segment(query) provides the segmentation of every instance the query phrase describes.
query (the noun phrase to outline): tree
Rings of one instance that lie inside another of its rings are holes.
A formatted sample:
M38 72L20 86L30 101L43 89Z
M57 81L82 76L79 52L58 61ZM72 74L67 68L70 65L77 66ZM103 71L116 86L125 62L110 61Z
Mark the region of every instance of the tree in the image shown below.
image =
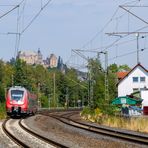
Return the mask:
M109 71L113 73L117 73L118 72L118 68L117 64L113 63L115 64L111 64L108 68L108 72Z
M122 65L121 64L118 68L118 71L130 71L132 69L126 64Z
M114 63L115 64L111 64L108 68L108 72L109 71L113 73L116 73L122 71L130 71L131 70L129 66L125 64L123 65L119 65L118 67L118 65Z
M68 97L65 95L68 95L68 91L67 93L68 88L66 80L64 74L60 73L59 73L59 77L56 82L57 87L58 91L58 96L59 104L62 106L64 106L66 101L66 97Z
M10 60L11 61L7 63L10 63L11 65L15 65L16 60L13 56Z
M4 76L4 64L2 60L0 60L0 82L1 84Z
M14 80L14 84L12 84L18 86L22 86L26 87L26 75L25 68L26 70L25 63L26 62L24 62L19 59L17 59L14 67L15 71L13 78Z
M5 96L4 84L3 80L4 80L5 73L4 72L5 67L4 64L2 60L0 60L0 100L2 103L5 99L4 100Z

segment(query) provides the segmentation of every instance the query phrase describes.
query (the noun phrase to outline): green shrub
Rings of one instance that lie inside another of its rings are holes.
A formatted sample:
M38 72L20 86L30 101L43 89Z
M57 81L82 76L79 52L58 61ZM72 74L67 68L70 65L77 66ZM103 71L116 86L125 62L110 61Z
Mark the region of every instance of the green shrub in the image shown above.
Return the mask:
M0 119L2 119L6 118L6 113L5 106L5 102L3 103L0 102Z
M88 107L83 108L83 111L81 113L81 115L93 115L94 114L94 110Z

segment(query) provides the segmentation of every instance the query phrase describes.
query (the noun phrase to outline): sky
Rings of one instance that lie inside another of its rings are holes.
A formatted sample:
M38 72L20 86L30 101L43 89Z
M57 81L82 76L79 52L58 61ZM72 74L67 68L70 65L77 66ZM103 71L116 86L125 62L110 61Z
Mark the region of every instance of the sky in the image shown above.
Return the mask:
M0 58L8 62L12 57L16 56L16 50L25 51L29 50L36 51L40 49L44 59L53 53L57 56L61 56L64 62L72 66L79 68L83 68L87 60L83 58L71 50L82 50L80 54L88 58L95 57L97 52L106 51L108 52L108 64L116 63L117 65L126 64L132 67L136 65L137 61L137 42L139 46L139 58L142 65L148 69L148 63L146 58L148 57L147 41L148 17L147 19L148 7L142 7L144 6L148 6L148 0L52 0L41 12L26 30L24 30L31 21L49 0L1 0L0 3L0 16L1 16L13 8L21 2L20 7L15 9L8 14L0 18ZM129 13L119 6L124 6L128 10L140 18L142 18L141 20ZM137 30L141 32L137 38L135 33L128 35L125 33L130 32L136 32ZM100 54L101 63L104 64L104 55ZM19 40L18 33L22 33ZM109 35L106 33L114 33L116 34ZM128 7L130 6L139 6L137 7ZM126 34L119 34L122 32Z

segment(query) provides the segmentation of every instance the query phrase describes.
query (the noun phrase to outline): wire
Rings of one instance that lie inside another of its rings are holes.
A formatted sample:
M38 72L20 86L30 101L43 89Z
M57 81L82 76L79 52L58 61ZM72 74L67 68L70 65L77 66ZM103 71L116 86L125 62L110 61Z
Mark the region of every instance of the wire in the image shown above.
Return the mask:
M143 22L147 24L148 24L148 22L143 19L140 17L136 15L127 9L123 7L125 6L118 6L129 13Z
M138 40L136 39L132 39L130 40L118 43L112 46L113 47L117 45L121 45L130 43L131 42ZM143 36L146 37L148 36L148 35ZM142 39L141 37L140 39Z
M15 5L0 5L0 6L4 7L2 6L6 7L11 6L17 6Z
M105 28L109 25L113 18L116 14L118 12L119 8L118 7L112 16L110 20L109 18L109 20L100 31L95 34L93 38L83 45L81 48L82 49L93 41L99 34L103 32Z
M115 41L108 45L103 47L98 47L91 50L97 50L101 49L102 50L103 48L103 52L104 51L116 45L119 45L115 43L117 43L117 42L126 37L132 34L129 34L131 33L127 34L115 40ZM134 31L135 32L141 31L142 30L148 28L148 25L147 25L143 27Z
M16 5L16 6L4 14L0 16L0 19L7 15L14 10L20 6L18 5Z
M36 19L40 14L43 10L52 0L48 0L48 2L43 6L41 8L38 13L34 16L27 26L22 30L21 35L27 30Z
M135 0L133 1L124 3L123 5L128 5L132 3L132 4L136 2L139 2L141 0Z
M92 38L92 39L85 43L80 49L81 49L85 48L88 44L92 44L92 43L101 32L102 34L104 30L110 23L111 22L113 21L115 16L117 13L119 9L119 6L115 11L111 18L110 20L109 18L109 20L100 31L95 34ZM135 1L125 3L124 5L127 4L136 3L140 1L138 0L133 0ZM124 16L126 13L123 14L115 18L115 20Z
M115 57L110 58L109 61L119 58L133 54L135 54L137 51L137 50L134 50L134 51L123 54ZM142 51L141 52L145 50L148 50L148 47L140 50L138 50L138 51Z
M14 10L19 7L20 7L20 6L23 2L25 0L23 0L17 5L0 5L1 6L15 6L15 7L11 9L7 12L4 14L0 16L0 19L7 15Z

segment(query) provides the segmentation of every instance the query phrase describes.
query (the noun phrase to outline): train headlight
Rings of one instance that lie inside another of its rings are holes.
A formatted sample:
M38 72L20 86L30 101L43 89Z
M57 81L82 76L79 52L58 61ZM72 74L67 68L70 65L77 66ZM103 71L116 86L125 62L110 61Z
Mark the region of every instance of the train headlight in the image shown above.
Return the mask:
M23 104L23 102L19 100L17 103L20 105L21 104Z

